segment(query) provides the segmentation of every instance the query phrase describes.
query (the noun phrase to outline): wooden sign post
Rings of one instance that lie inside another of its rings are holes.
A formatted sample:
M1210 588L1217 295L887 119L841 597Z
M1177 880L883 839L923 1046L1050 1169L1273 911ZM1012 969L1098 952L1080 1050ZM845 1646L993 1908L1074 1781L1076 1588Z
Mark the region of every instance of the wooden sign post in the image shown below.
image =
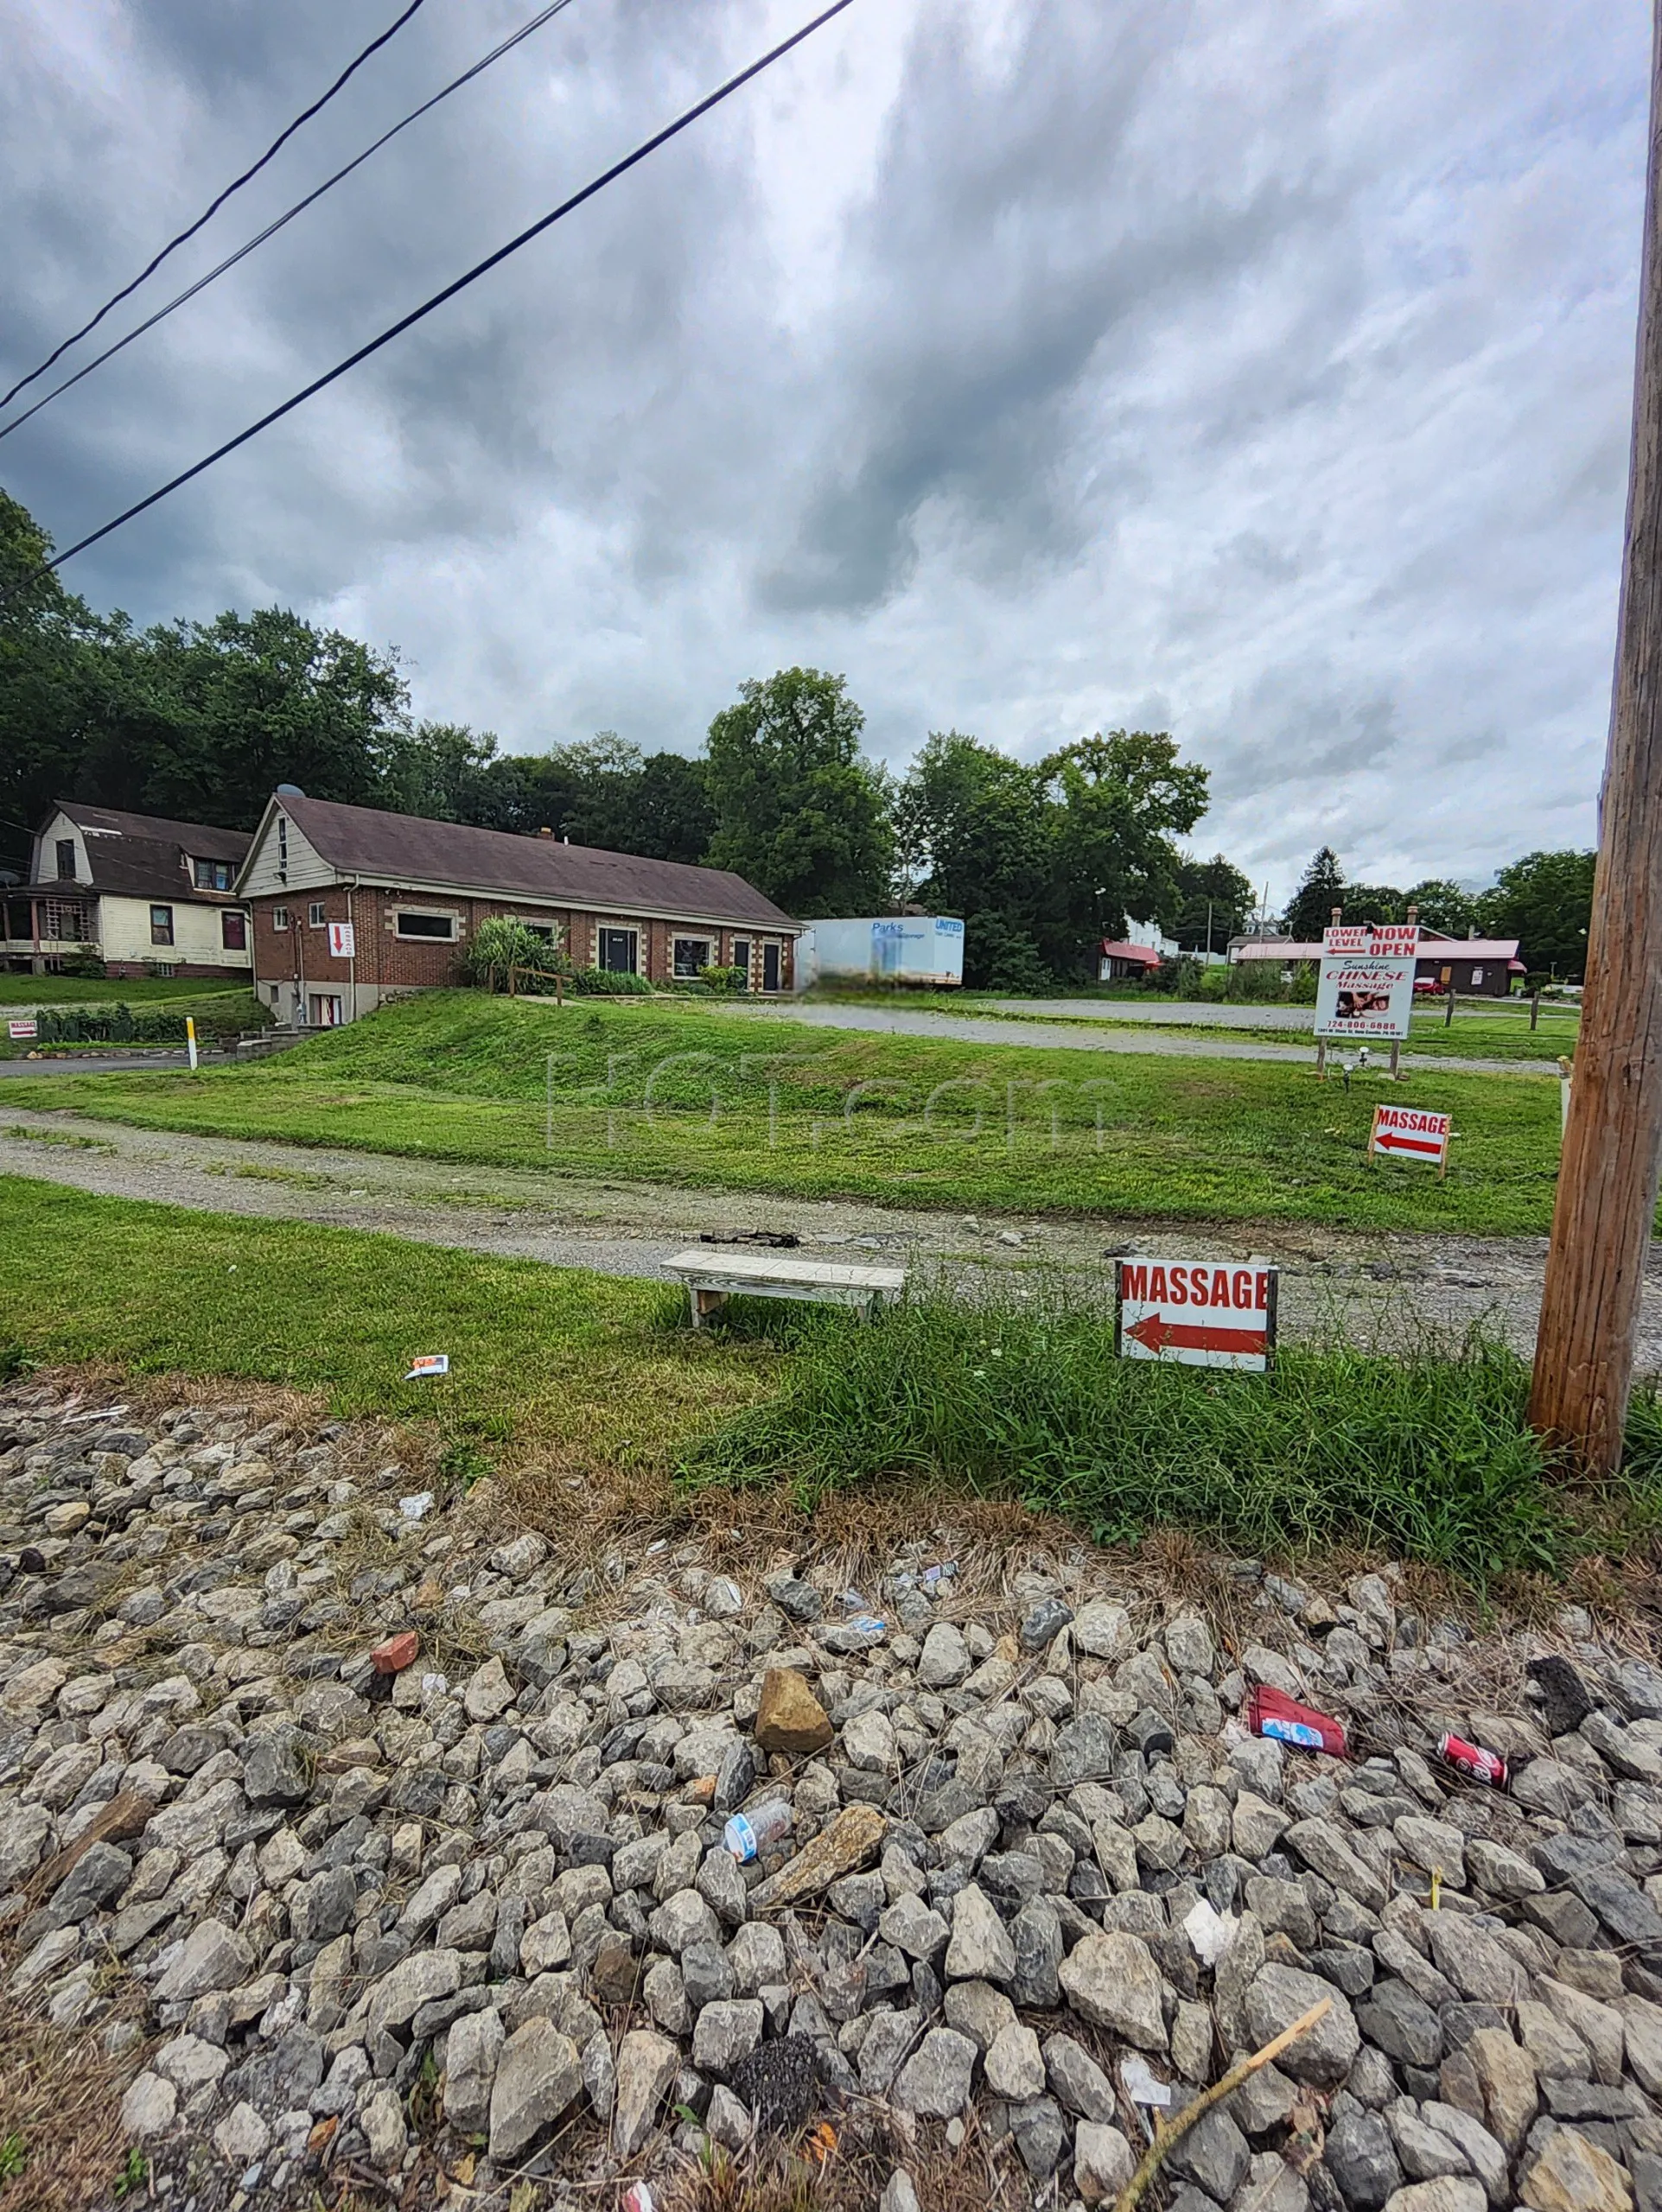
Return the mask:
M1608 1474L1619 1465L1635 1357L1644 1273L1662 1162L1662 244L1658 236L1662 168L1662 0L1654 0L1652 93L1630 483L1613 699L1582 1008L1537 1343L1530 1407L1531 1423L1589 1474Z

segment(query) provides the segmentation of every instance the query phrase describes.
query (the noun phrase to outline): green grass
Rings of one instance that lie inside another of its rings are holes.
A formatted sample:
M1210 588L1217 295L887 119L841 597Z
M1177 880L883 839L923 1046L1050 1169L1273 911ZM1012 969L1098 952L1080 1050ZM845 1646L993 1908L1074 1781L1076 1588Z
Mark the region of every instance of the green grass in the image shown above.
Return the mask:
M327 1392L338 1414L436 1418L451 1439L532 1438L576 1465L659 1468L694 1427L756 1395L772 1356L673 1326L685 1300L663 1286L474 1255L392 1237L291 1222L253 1220L91 1195L28 1178L0 1177L0 1236L9 1258L0 1294L0 1337L37 1362L109 1360L138 1371L235 1376ZM404 1382L412 1354L443 1351L451 1355L451 1376L437 1382Z
M1557 1569L1586 1548L1615 1551L1649 1538L1662 1478L1662 1418L1652 1399L1635 1406L1627 1479L1592 1498L1555 1490L1522 1423L1525 1371L1514 1357L1474 1342L1449 1356L1424 1344L1398 1360L1359 1350L1287 1350L1268 1380L1116 1361L1105 1312L1041 1281L1005 1306L977 1306L927 1294L867 1327L841 1312L733 1301L731 1326L692 1333L678 1290L300 1223L246 1219L106 1198L14 1176L0 1179L0 1230L9 1257L0 1298L0 1377L19 1362L110 1361L132 1371L239 1378L325 1391L336 1413L435 1423L443 1479L466 1488L507 1453L531 1469L584 1475L583 1505L620 1495L627 1511L674 1511L670 1470L687 1486L786 1482L805 1506L839 1487L910 1480L1008 1498L1067 1516L1101 1541L1128 1541L1161 1524L1185 1526L1240 1550L1277 1558L1334 1544L1427 1560L1479 1583L1518 1568ZM452 1372L436 1383L404 1382L413 1353L447 1351ZM577 1508L558 1486L526 1493L568 1522Z
M1529 1370L1514 1355L1474 1338L1456 1346L1415 1344L1396 1355L1343 1346L1284 1349L1270 1376L1226 1375L1116 1358L1109 1313L1041 1286L1022 1302L969 1309L946 1294L917 1298L872 1328L821 1332L776 1396L746 1409L689 1447L679 1471L689 1484L791 1481L806 1507L835 1489L899 1478L941 1482L1067 1516L1102 1542L1131 1541L1159 1525L1189 1527L1251 1554L1275 1557L1337 1546L1428 1560L1479 1585L1512 1571L1557 1571L1580 1550L1619 1550L1650 1538L1662 1499L1662 1423L1652 1398L1635 1407L1626 1478L1595 1496L1570 1494L1549 1480L1540 1446L1524 1421Z
M0 974L0 1007L124 1002L149 1006L234 992L250 995L252 986L233 983L224 978L160 978L111 979L25 974Z
M1557 1087L1531 1076L1421 1074L1395 1087L1379 1072L1320 1084L1308 1066L829 1032L774 1018L653 1001L567 1006L430 993L254 1065L31 1081L28 1103L143 1127L716 1187L1022 1214L1077 1214L1530 1234L1549 1228L1559 1143ZM1386 1097L1453 1112L1457 1131L1447 1182L1402 1164L1368 1165L1363 1149L1375 1099Z

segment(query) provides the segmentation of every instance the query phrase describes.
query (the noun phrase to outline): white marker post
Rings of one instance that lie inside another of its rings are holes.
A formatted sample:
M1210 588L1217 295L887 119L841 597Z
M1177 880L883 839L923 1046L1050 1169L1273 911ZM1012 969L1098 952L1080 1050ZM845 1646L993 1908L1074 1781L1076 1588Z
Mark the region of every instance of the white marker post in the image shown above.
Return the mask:
M194 1072L198 1067L198 1052L194 1018L188 1015L186 1020L188 1058L190 1070Z

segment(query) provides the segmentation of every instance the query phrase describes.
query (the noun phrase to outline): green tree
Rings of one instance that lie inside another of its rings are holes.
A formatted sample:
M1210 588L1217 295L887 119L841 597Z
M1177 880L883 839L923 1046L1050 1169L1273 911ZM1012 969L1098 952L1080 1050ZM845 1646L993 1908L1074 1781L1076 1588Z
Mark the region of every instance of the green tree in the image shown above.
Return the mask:
M1478 926L1486 936L1519 938L1521 956L1530 969L1575 982L1584 976L1596 853L1591 850L1533 851L1500 870L1495 885L1474 901Z
M108 682L106 626L44 566L53 551L51 540L19 503L0 492L0 866L22 876L29 867L31 832L55 798L80 793L80 771L89 741L105 719Z
M1186 950L1224 951L1231 936L1243 932L1254 909L1255 893L1251 881L1220 853L1205 862L1181 856L1174 872L1175 896L1158 915L1163 929Z
M894 841L886 780L859 752L862 711L848 695L845 678L812 669L793 668L741 684L739 702L718 713L709 728L708 787L716 825L707 855L711 865L738 872L788 912L799 917L882 912L889 904Z
M1202 766L1182 762L1168 734L1118 730L1065 746L1039 765L1055 810L1050 838L1053 861L1051 894L1040 948L1057 973L1095 973L1096 945L1104 938L1123 935L1129 917L1145 920L1168 908L1175 899L1180 857L1174 839L1191 830L1207 810L1209 773Z
M1417 906L1421 926L1451 936L1464 936L1475 918L1474 899L1456 882L1443 879L1429 879L1410 887L1404 895L1404 907L1410 904Z
M1342 918L1347 925L1402 923L1405 918L1406 894L1396 887L1385 885L1346 884L1341 896Z
M895 818L903 887L907 899L965 921L965 981L976 988L1041 993L1057 981L1040 955L1038 939L1052 884L1051 809L1040 771L955 730L932 734L914 760L895 798Z
M1282 918L1282 928L1289 938L1299 942L1320 942L1322 931L1330 925L1334 907L1342 907L1345 894L1343 872L1333 849L1323 844L1313 856Z
M425 721L394 747L386 769L385 803L398 811L432 819L498 826L489 821L491 772L495 764L497 741L493 733L475 733L468 726Z

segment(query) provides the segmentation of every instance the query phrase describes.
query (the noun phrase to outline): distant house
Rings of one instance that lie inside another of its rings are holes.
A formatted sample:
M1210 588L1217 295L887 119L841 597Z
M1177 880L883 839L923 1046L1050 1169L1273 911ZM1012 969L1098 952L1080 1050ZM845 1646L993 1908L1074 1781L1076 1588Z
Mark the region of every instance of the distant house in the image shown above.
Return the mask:
M1125 940L1105 939L1101 942L1098 967L1099 982L1145 979L1152 976L1162 962L1162 953L1154 947Z
M1526 965L1519 957L1519 939L1456 938L1422 927L1416 968L1416 988L1464 995L1507 996L1514 976L1524 976ZM1321 944L1268 936L1232 938L1228 955L1231 963L1271 961L1285 965L1321 960L1324 952Z
M284 786L268 802L237 883L251 912L256 988L282 1022L330 1027L374 1009L386 997L457 983L468 944L482 921L509 915L560 943L576 965L640 976L655 983L695 979L706 966L738 967L748 989L769 995L790 990L798 925L747 881L729 872L570 845L545 831L535 838L311 798Z
M98 954L111 976L127 978L151 975L249 979L252 962L248 914L231 887L250 846L249 833L60 800L34 837L29 881L0 893L4 912L4 964L12 971L53 974L79 953Z

